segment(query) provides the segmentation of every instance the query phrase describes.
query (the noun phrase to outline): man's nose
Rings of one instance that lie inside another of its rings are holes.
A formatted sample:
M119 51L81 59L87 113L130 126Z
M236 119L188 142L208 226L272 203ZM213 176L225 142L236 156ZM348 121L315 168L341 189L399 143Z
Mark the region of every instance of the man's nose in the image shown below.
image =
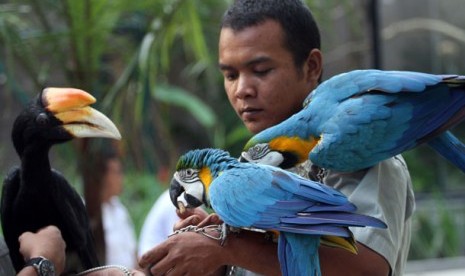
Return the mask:
M238 81L235 93L237 98L244 99L242 98L252 97L256 96L256 89L255 85L253 81L250 77L244 76L240 76L238 80Z

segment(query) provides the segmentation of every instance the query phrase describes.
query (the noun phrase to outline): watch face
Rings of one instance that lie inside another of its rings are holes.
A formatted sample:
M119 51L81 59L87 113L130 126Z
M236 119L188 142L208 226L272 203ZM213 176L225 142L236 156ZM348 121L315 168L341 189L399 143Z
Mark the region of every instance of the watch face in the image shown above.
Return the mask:
M42 260L39 264L39 275L42 276L55 276L55 271L54 266L50 261L45 259L46 260Z

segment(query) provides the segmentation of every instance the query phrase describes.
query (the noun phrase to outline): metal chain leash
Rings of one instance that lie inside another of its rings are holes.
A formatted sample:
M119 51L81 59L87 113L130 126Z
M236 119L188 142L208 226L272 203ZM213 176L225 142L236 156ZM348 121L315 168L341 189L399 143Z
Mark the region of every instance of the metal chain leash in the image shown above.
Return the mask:
M226 225L224 224L220 224L222 225L210 225L203 227L199 227L194 225L190 225L181 229L175 231L167 237L170 237L181 233L188 232L193 232L201 234L205 236L214 240L220 241L220 245L223 246L226 240L227 236L228 229ZM219 235L215 235L211 233L215 232Z
M106 269L113 268L121 270L124 274L126 276L130 276L132 275L129 269L124 266L120 265L107 265L103 266L92 268L76 274L78 276L86 275L92 272L98 271Z

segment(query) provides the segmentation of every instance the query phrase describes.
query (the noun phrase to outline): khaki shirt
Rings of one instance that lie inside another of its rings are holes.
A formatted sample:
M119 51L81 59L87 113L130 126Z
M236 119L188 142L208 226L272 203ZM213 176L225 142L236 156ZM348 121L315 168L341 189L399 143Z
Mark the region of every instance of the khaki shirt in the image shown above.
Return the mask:
M351 227L350 229L354 234L355 239L383 256L389 262L391 269L391 275L402 275L407 259L410 245L411 231L411 217L415 208L415 200L410 176L404 159L400 155L393 158L386 160L367 170L349 174L345 173L329 172L324 178L324 183L335 188L345 194L349 199L353 203L357 206L357 213L368 215L380 219L388 225L388 229L383 229L368 227Z

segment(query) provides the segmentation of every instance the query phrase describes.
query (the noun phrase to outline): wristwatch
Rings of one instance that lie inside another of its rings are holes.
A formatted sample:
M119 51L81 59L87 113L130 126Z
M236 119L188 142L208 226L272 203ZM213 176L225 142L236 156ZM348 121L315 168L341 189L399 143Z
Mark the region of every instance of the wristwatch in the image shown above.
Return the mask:
M53 263L49 260L42 256L32 258L27 261L25 265L26 266L33 266L39 276L55 276L55 268Z

